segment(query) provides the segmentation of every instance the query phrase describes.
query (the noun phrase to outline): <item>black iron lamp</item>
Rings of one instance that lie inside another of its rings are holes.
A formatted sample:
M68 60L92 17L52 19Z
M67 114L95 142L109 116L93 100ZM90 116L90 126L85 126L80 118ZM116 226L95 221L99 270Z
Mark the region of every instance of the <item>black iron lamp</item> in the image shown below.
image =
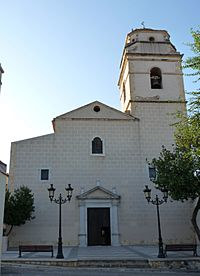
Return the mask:
M151 199L151 189L149 189L148 185L146 185L144 190L143 191L146 199L149 204L150 202L154 205L156 205L157 211L158 230L158 243L159 247L158 258L165 258L165 254L163 248L163 244L161 232L160 217L159 209L159 205L160 205L167 202L168 196L168 190L165 188L164 188L161 190L163 194L163 199L160 200L157 194L155 198L156 199Z
M50 184L50 187L48 188L49 196L50 201L59 204L59 228L58 245L58 249L56 258L63 259L64 257L62 247L62 243L61 226L61 208L62 204L66 203L66 202L71 200L72 196L73 188L72 189L71 184L68 184L68 187L64 189L67 191L67 195L66 198L63 198L60 192L58 199L54 199L55 190L56 190L53 186L53 184Z
M143 190L145 197L146 198L148 203L150 202L151 196L151 189L148 188L148 185L145 185L145 189Z
M67 195L68 201L70 201L72 197L73 187L72 189L71 184L68 184L68 187L64 189L67 191Z
M168 191L166 187L165 187L161 190L163 193L163 199L165 203L167 203L168 197Z
M55 191L56 190L53 186L53 184L50 184L50 188L48 188L50 201L52 202L54 197Z

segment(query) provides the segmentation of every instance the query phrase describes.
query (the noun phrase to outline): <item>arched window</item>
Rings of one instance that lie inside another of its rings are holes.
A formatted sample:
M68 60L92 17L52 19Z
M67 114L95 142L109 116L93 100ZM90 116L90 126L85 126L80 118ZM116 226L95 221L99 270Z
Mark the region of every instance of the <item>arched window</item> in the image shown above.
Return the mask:
M102 141L99 137L95 137L92 142L92 154L103 154L103 143Z
M156 67L155 67L151 69L150 73L151 89L161 89L162 87L162 76L160 68Z

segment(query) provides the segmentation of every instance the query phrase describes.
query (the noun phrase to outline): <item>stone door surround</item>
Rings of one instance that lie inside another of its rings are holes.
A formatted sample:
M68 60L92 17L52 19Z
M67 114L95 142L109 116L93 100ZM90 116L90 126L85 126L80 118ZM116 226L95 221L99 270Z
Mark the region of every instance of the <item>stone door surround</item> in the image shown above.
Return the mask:
M82 247L87 246L88 239L87 222L87 208L109 208L110 210L110 218L111 240L111 244L112 246L116 246L120 245L119 239L118 216L118 206L120 202L120 196L115 193L104 188L100 186L97 186L85 192L84 192L76 197L79 202L80 219L79 234L79 246Z

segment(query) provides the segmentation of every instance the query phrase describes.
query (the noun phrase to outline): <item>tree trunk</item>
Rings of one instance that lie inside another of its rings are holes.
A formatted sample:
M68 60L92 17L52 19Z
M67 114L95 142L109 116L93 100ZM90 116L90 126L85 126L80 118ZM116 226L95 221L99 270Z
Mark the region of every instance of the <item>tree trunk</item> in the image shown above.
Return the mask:
M6 236L10 236L9 235L13 228L13 225L11 225L9 230L7 234L6 235Z
M191 221L193 225L195 231L197 235L199 242L200 240L200 230L197 223L197 215L200 208L200 197L199 197L196 204L195 208L194 208Z

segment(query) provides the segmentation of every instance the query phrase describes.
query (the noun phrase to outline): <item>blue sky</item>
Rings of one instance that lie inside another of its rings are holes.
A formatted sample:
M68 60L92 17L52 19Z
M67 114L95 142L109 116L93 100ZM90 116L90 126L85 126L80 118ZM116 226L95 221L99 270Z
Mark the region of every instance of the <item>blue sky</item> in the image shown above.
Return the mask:
M164 29L170 33L172 43L176 46L177 50L184 54L184 58L193 54L185 43L193 41L190 32L191 28L197 28L200 24L199 20L200 0L194 0L187 1L177 0L160 1L154 0L62 0L0 0L0 17L1 21L0 32L0 62L5 72L2 79L3 83L0 98L1 123L0 154L0 159L9 165L10 151L10 142L42 135L53 132L51 122L54 117L95 100L99 100L110 106L120 109L119 94L117 84L119 73L119 65L126 35L133 29L142 27L140 22L145 21L145 28ZM196 87L191 78L185 76L185 89L189 91Z

